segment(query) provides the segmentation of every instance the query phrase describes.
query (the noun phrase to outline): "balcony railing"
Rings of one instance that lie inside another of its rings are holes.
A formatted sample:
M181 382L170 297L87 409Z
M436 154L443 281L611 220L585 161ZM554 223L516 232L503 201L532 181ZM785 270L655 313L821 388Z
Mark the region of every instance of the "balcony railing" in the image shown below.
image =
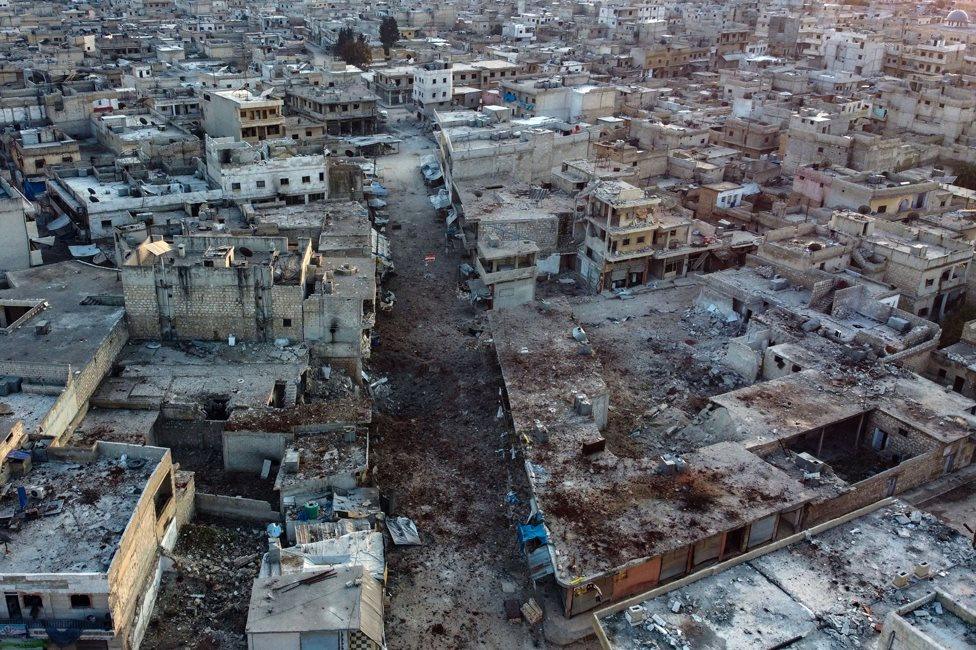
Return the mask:
M49 628L62 630L71 629L114 631L110 620L103 616L92 617L95 620L81 619L49 618L31 619L20 618L12 619L0 619L0 628L11 626L25 626L29 629L40 629Z

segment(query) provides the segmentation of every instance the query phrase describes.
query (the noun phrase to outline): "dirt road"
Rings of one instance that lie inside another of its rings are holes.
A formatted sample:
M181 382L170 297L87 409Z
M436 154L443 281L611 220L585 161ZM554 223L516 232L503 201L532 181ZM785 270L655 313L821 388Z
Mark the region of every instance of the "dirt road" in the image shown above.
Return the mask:
M457 267L462 251L445 244L444 226L435 219L419 169L422 156L434 153L431 142L418 134L406 135L400 154L379 159L382 180L390 190L390 217L402 227L390 232L397 274L388 284L398 298L393 314L378 325L379 345L373 351L370 370L390 378L392 401L378 416L375 448L378 486L396 496L398 513L415 519L426 545L408 550L389 549L391 603L386 620L390 648L540 648L525 625L506 622L502 601L528 593L525 572L515 542L513 519L526 510L521 460L510 461L498 453L507 424L496 418L500 380L490 347L470 330L486 320L457 291ZM505 499L510 490L520 493L521 506L510 505ZM425 263L428 254L437 258Z

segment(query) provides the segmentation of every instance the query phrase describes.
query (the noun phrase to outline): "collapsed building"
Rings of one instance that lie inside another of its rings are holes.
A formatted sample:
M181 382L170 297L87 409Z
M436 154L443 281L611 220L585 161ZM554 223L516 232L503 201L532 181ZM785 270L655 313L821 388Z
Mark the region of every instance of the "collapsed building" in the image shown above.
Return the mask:
M346 367L357 377L363 358L369 355L369 333L375 320L376 300L375 262L371 256L326 258L313 252L309 239L290 247L287 238L240 236L196 236L175 236L172 241L148 240L132 249L123 250L121 273L129 328L133 338L173 340L180 339L306 342L323 358Z
M933 517L898 501L884 500L870 507L718 565L681 585L665 586L596 612L593 623L602 648L623 650L661 642L690 646L718 641L732 647L772 647L801 644L830 647L867 646L876 643L893 647L960 648L973 644L976 621L972 589L975 555L966 538Z
M971 431L976 404L907 370L877 360L898 350L910 357L919 341L890 342L898 330L876 331L856 339L835 338L829 319L807 328L810 318L786 315L792 308L774 308L755 316L740 346L750 352L739 354L730 346L730 364L749 367L758 383L714 397L674 440L662 458L618 454L601 432L614 415L609 409L612 397L586 334L574 322L564 301L554 300L490 314L492 333L505 384L506 404L523 449L532 495L532 516L520 535L533 580L553 575L565 617L571 617L742 555L968 466L976 449ZM865 320L871 308L840 304L861 293L852 290L835 298L841 317ZM731 310L734 291L719 303L720 284L703 287L703 299L717 309ZM937 328L925 324L928 338Z

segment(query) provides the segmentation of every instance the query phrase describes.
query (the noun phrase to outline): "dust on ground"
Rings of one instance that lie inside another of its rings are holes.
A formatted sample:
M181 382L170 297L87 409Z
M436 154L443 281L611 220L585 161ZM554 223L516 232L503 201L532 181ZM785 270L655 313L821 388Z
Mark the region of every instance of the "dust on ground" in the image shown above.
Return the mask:
M170 555L174 570L164 573L153 614L142 647L160 650L190 649L195 650L236 650L246 648L245 628L252 584L260 566L260 557L266 549L266 538L262 528L244 524L234 525L208 518L199 518L194 522L183 527L176 546Z
M529 598L533 593L516 542L514 525L527 515L527 484L521 461L500 452L510 432L504 420L496 419L501 378L484 330L485 318L458 290L458 264L463 260L459 242L445 240L443 222L434 216L419 169L422 156L433 154L432 144L405 125L400 154L378 159L382 182L391 190L391 241L397 273L387 284L398 297L394 311L377 325L378 346L374 348L369 370L372 375L389 377L391 391L374 420L375 481L381 490L395 498L395 513L415 519L425 545L409 549L388 548L389 577L386 629L390 650L437 647L511 649L545 647L540 631L506 621L504 600ZM510 491L517 497L517 504L508 501Z
M679 439L678 431L707 404L708 398L741 387L745 381L721 363L729 339L742 333L744 327L740 321L727 322L721 317L693 304L700 287L695 283L689 282L678 286L636 292L627 301L611 295L570 297L575 318L584 329L603 365L603 375L611 395L609 422L604 434L611 449L620 456L641 457L668 452L687 452L702 446L694 440ZM576 290L569 285L570 296Z
M224 470L222 449L205 449L194 447L173 447L171 451L174 461L180 464L181 469L194 472L195 487L197 492L229 496L235 496L266 501L276 505L279 496L274 490L274 482L278 464L274 463L268 479L261 479L256 472L232 471Z

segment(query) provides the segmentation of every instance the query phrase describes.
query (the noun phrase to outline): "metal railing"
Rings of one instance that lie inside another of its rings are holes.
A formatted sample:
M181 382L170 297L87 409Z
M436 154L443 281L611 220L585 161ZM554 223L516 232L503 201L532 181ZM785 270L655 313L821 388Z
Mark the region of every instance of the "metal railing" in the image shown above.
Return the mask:
M97 616L95 620L81 619L47 618L33 619L20 618L6 619L0 619L0 629L14 627L25 627L30 630L54 629L59 630L88 630L113 631L113 626L106 616Z

